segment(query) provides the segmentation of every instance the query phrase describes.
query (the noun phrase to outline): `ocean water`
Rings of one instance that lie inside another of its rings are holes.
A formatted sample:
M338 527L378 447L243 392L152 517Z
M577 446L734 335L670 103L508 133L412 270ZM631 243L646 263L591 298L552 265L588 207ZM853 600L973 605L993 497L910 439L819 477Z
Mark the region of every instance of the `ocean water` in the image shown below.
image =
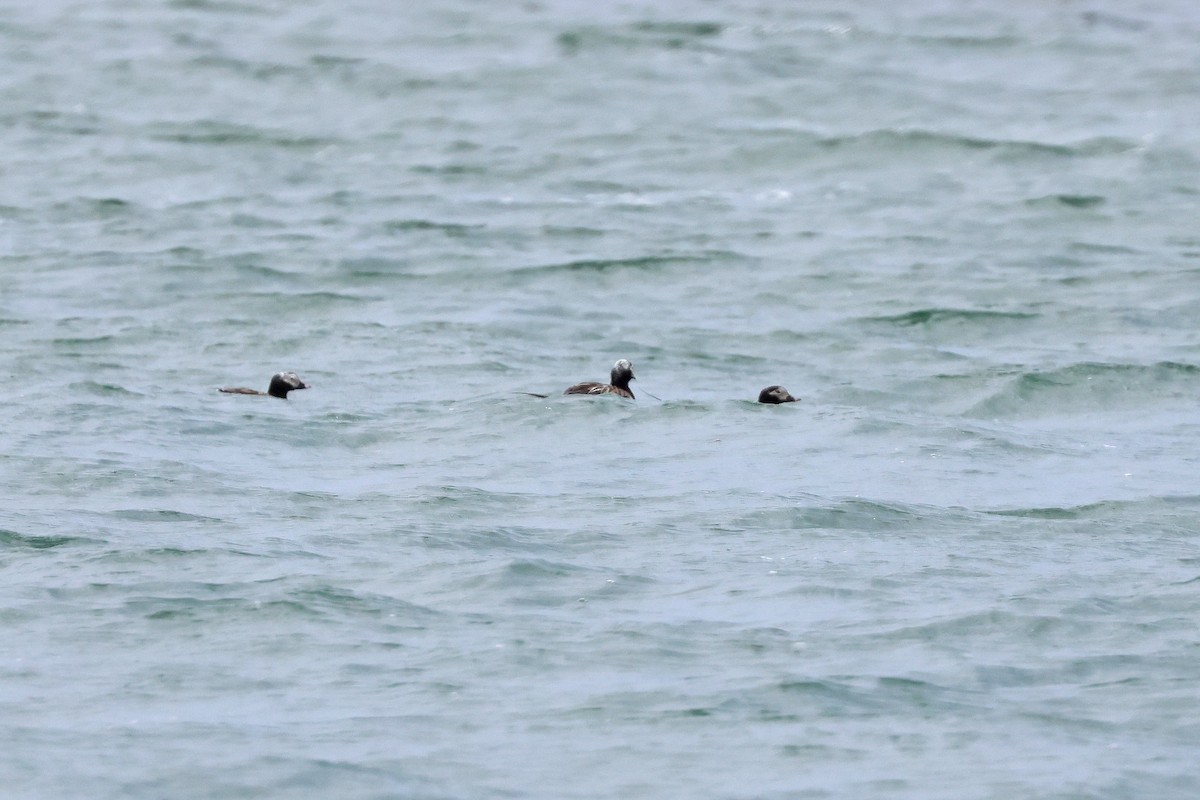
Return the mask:
M5 798L182 798L1197 798L1200 571L1200 12L1190 0L858 3L670 0L656 3L141 0L47 2L0 9L0 368L8 411L0 431L0 782ZM571 382L604 379L616 358L634 361L636 401L559 396ZM283 400L218 394L228 384L261 387L279 370L295 370L313 387ZM759 406L758 389L780 382L802 402Z

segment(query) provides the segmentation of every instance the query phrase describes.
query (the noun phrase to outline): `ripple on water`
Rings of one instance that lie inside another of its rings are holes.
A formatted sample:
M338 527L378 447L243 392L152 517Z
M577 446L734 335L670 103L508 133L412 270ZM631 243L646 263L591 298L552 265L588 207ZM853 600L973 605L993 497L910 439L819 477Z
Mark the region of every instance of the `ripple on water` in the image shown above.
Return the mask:
M981 418L1025 418L1069 416L1098 412L1119 412L1126 409L1151 407L1162 404L1178 404L1183 398L1196 396L1200 391L1200 366L1171 362L1144 364L1083 362L1045 371L1025 372L1007 381L1005 385L967 411L965 416Z

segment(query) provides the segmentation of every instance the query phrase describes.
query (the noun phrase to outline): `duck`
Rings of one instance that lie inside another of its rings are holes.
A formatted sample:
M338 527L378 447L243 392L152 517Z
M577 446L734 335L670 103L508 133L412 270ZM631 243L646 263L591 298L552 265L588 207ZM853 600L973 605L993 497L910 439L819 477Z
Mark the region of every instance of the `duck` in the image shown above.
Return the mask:
M217 390L223 393L258 396L270 396L286 400L289 391L311 388L310 386L302 381L295 372L281 372L272 376L267 392L244 387L222 387Z
M796 402L797 398L793 397L783 386L777 385L772 385L762 389L758 397L758 402L765 404L779 404L792 402Z
M568 387L562 394L567 395L595 395L612 394L629 399L636 399L629 387L630 381L634 380L633 366L628 359L620 359L613 365L610 376L610 383L606 384L597 382L583 382Z

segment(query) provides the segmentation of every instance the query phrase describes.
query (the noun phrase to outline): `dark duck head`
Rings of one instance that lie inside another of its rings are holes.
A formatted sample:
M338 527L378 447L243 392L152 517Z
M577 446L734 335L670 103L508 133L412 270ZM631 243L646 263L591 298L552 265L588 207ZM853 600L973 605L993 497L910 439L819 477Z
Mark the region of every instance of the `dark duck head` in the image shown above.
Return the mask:
M272 378L267 392L271 396L286 399L289 391L305 389L310 387L300 379L296 373L292 372L276 373Z

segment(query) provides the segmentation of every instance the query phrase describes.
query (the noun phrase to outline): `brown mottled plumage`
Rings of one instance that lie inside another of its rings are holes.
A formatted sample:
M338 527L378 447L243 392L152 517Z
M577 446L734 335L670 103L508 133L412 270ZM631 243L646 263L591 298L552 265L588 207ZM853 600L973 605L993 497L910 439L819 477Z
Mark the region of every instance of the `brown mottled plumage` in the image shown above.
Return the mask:
M629 382L635 379L631 362L625 359L619 359L612 368L609 385L596 382L585 382L574 385L565 390L564 395L573 395L577 394L586 395L614 394L627 399L636 399L629 387Z

